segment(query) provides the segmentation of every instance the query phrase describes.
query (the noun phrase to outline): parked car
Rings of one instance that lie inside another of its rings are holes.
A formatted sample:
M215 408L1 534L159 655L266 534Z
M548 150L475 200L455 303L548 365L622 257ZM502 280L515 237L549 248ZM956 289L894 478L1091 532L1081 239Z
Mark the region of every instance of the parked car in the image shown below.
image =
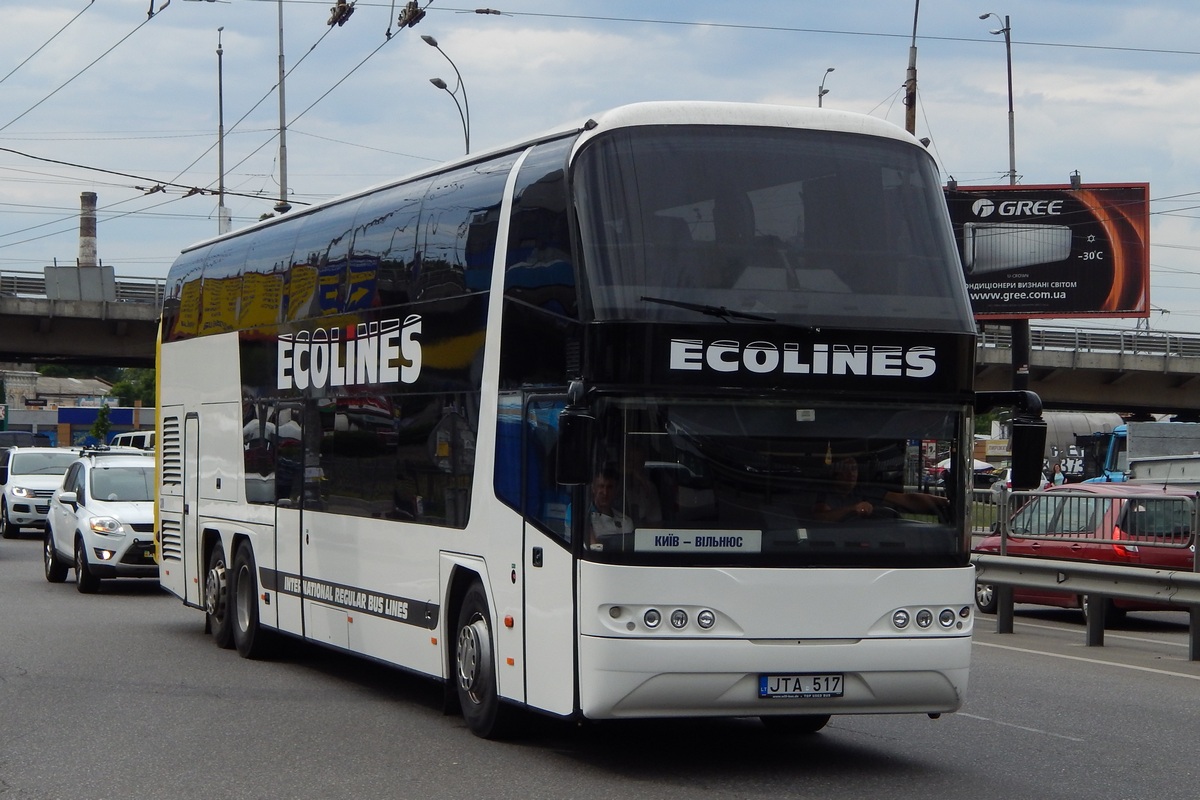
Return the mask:
M77 590L83 593L96 593L102 579L117 577L158 578L158 568L155 555L154 513L155 459L134 448L118 449L101 447L86 450L68 468L61 487L52 496L44 544L44 565L46 580L56 583L64 581L70 568L75 568Z
M15 538L22 528L45 528L50 499L54 491L62 482L63 476L69 466L78 456L78 452L65 448L39 447L15 447L0 451L0 482L4 490L0 502L0 531L4 538Z
M1190 504L1183 501L1195 498L1194 490L1178 487L1102 483L1059 486L1032 497L1010 517L1006 555L1089 561L1175 570L1192 571L1196 552L1192 537ZM1089 599L1083 595L1039 589L1013 587L1014 602L1080 609L1087 615ZM1117 620L1127 611L1171 610L1179 607L1130 599L1110 598L1106 607L1106 619ZM976 583L976 603L980 611L994 614L996 607L995 588L990 584ZM979 543L974 552L999 554L1001 550L1001 536L994 532Z

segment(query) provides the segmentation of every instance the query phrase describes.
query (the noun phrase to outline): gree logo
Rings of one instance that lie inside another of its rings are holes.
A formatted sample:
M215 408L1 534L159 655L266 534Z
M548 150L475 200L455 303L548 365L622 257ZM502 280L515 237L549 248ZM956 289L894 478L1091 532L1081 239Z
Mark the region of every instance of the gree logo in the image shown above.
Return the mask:
M422 330L422 317L413 313L402 322L398 319L361 323L354 326L321 328L280 336L278 342L277 388L302 390L373 384L412 383L418 379L422 365L422 348L416 337Z
M995 214L1002 217L1017 216L1052 216L1062 214L1063 200L1008 200L998 203L986 198L977 199L972 205L971 210L975 218L983 219Z

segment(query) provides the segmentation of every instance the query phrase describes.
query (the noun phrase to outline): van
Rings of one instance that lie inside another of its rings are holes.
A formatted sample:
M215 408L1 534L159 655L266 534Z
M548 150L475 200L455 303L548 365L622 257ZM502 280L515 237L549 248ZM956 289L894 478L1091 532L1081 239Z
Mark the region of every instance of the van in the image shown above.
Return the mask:
M151 430L133 431L116 434L109 443L113 446L134 447L151 453L155 448L155 432Z

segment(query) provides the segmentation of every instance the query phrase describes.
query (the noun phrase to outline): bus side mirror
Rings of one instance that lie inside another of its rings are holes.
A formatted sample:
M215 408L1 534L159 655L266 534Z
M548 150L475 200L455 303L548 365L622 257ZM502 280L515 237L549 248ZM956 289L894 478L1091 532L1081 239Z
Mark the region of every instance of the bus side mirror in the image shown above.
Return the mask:
M1042 473L1047 426L1045 421L1040 416L1016 416L1011 420L1012 488L1022 490L1042 488Z
M583 485L590 481L591 455L595 418L579 410L573 410L569 407L560 412L558 420L559 432L557 449L556 482L562 485Z

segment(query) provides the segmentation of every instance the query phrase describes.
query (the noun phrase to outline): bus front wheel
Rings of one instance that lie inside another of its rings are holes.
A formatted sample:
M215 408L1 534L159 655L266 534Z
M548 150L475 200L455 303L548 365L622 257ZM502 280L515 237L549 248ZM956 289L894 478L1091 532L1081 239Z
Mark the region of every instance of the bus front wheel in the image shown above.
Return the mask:
M470 730L480 737L490 739L503 737L507 730L507 718L511 710L503 708L499 698L496 674L496 659L493 633L486 596L481 585L475 582L465 594L458 618L452 678L455 682L457 694L463 716Z

